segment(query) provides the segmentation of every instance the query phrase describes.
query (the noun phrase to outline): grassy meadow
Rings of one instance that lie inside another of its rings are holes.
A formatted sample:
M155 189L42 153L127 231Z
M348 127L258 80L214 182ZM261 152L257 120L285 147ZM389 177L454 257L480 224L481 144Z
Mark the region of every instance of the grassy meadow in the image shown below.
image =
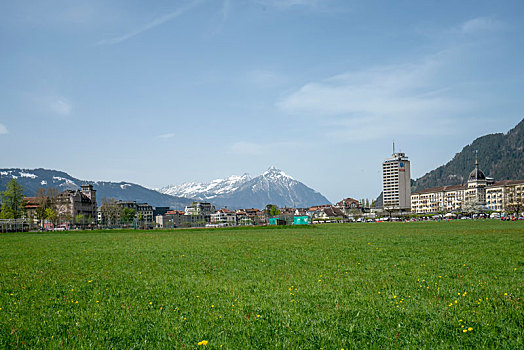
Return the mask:
M107 231L7 234L0 235L0 348L77 348L257 349L440 348L524 348L524 222L464 221L450 222L376 223L262 228L159 231Z

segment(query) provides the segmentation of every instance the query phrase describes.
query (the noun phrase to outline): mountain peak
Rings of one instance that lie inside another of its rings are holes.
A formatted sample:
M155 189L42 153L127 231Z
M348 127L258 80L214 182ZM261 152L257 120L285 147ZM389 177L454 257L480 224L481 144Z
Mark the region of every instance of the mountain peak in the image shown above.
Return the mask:
M279 169L274 166L270 166L261 176L267 178L271 178L275 179L280 178L285 178L291 180L295 180L294 178L288 175L283 171Z
M226 206L229 208L248 208L255 207L262 208L269 203L281 206L290 206L295 205L304 207L312 205L326 204L330 202L319 193L301 183L274 166L271 166L261 175L251 178L248 174L238 175L234 175L224 179L218 179L205 183L194 183L191 185L169 186L159 190L163 193L188 198L192 198L209 201L218 206Z

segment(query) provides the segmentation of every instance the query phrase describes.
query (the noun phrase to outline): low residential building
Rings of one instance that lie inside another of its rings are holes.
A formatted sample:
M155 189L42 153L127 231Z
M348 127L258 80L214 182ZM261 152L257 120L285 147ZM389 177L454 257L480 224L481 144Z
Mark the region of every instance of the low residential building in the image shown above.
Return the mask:
M358 200L351 198L346 198L341 201L335 204L335 207L339 209L343 212L345 216L349 216L353 214L356 211L362 211L361 204Z
M313 222L321 222L328 223L343 222L347 219L346 218L343 211L333 206L327 206L329 207L324 207L320 208L319 212L314 216L313 217Z
M24 206L26 212L25 217L31 221L32 223L36 223L36 218L37 216L36 211L37 209L40 205L40 199L36 197L25 197L24 200L25 204L25 208Z
M254 208L247 209L240 209L236 211L237 217L237 223L240 225L264 225L268 223L266 216L264 212L258 209Z
M197 223L201 223L205 224L210 222L211 218L211 214L215 213L215 207L211 203L207 202L194 202L189 206L185 206L185 215L193 216L192 217L191 221Z
M189 227L191 222L191 216L185 215L185 211L171 210L162 215L158 215L155 217L156 221L157 227L162 228L170 228Z
M233 211L228 210L225 208L219 210L215 213L210 215L210 223L211 225L222 226L236 226L237 224L237 216L235 212Z

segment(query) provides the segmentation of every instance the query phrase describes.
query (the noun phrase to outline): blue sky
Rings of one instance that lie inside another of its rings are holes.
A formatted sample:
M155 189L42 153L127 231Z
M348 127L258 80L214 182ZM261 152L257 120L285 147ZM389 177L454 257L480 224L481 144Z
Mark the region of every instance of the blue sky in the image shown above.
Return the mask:
M322 0L76 1L52 0L31 2L4 1L0 5L0 167L47 168L63 170L81 179L137 182L150 188L190 181L204 181L246 172L256 176L273 164L336 202L344 197L376 197L381 191L381 161L390 155L392 139L411 160L414 179L444 163L478 136L495 132L506 132L524 117L522 93L524 89L524 1L362 1Z

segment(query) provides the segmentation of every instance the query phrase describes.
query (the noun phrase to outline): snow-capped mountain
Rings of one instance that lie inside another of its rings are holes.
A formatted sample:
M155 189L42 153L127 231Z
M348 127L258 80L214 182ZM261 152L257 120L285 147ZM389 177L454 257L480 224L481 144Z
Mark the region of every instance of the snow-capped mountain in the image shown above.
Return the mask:
M64 172L60 171L45 169L23 169L14 168L10 169L0 169L0 191L3 191L9 180L13 178L22 185L25 196L34 196L36 192L39 188L57 188L59 191L79 189L81 185L87 182L93 185L95 190L97 190L97 200L100 204L101 198L114 198L118 200L128 200L140 202L146 202L154 206L165 206L172 207L176 209L183 209L185 205L192 203L189 199L166 195L133 183L125 182L88 181L77 179Z
M246 174L239 176L231 176L227 178L214 180L208 183L188 183L177 186L169 186L159 190L152 190L134 183L124 182L89 181L77 179L64 172L46 169L21 169L17 168L5 169L0 169L0 191L4 190L10 179L15 179L22 185L25 196L34 196L38 188L56 188L60 191L71 189L75 190L85 183L91 183L97 191L97 199L100 204L101 198L111 198L141 202L146 202L154 206L166 206L178 209L183 208L194 200L203 200L208 201L219 207L226 206L231 209L242 208L263 208L268 204L274 204L280 207L307 207L315 205L328 204L329 202L323 195L300 182L275 167L271 167L261 175L253 178Z
M230 208L263 208L268 204L274 204L280 207L307 207L315 205L329 204L329 201L321 194L303 184L281 170L271 166L269 169L259 176L251 178L247 174L240 176L232 176L225 179L219 179L206 183L201 184L197 183L188 183L177 186L169 186L159 190L163 193L170 194L188 198L197 198L203 200L207 200L218 206L226 206Z
M243 184L252 179L248 174L240 175L235 175L222 179L217 179L207 183L202 183L188 182L181 185L170 185L160 189L159 192L174 196L204 200L211 200L217 196L233 192Z

